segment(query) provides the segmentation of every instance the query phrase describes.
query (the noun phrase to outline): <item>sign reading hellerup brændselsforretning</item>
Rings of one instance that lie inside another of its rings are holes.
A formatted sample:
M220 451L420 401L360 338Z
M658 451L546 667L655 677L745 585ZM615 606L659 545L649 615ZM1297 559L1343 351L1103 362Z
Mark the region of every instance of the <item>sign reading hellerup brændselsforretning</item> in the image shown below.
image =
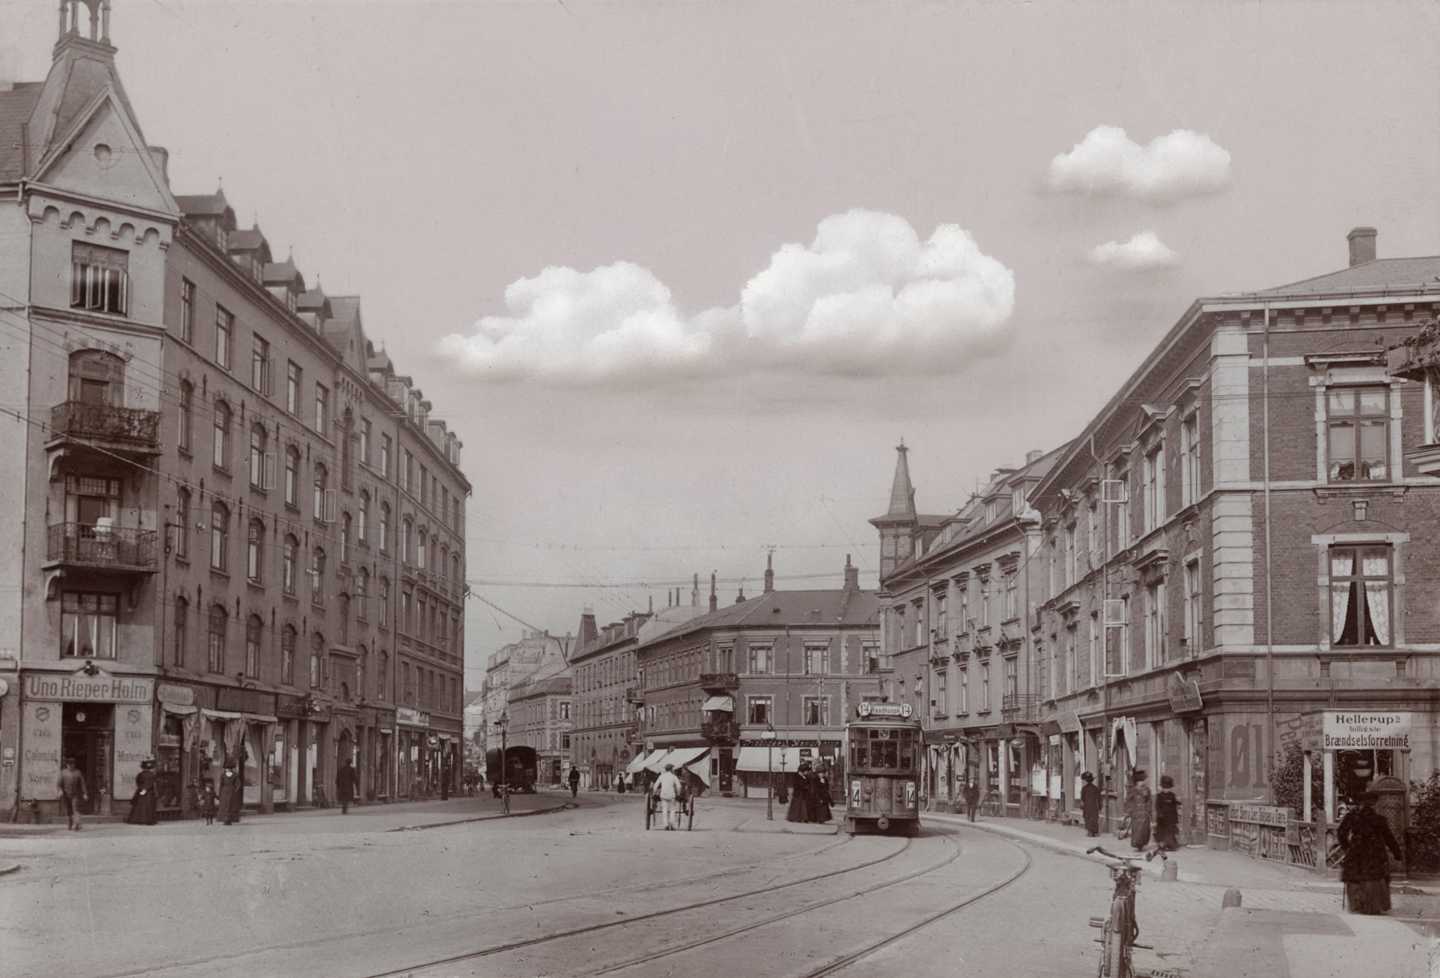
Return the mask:
M1400 712L1325 711L1323 715L1323 750L1410 750L1411 712Z

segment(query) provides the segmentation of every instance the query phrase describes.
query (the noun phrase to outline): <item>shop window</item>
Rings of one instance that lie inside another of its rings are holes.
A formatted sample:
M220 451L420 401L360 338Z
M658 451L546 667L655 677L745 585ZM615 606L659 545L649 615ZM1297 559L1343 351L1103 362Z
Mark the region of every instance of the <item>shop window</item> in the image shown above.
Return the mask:
M62 642L61 655L67 657L115 659L116 655L116 641L118 614L118 596L114 594L66 591L62 597Z
M772 706L773 700L771 696L747 696L747 722L752 725L766 725L771 722Z
M1330 550L1331 641L1334 646L1389 646L1392 640L1393 570L1390 547L1335 547Z
M217 604L210 609L207 648L207 669L213 673L225 673L225 648L228 619L224 606Z
M1389 407L1389 390L1384 387L1331 388L1326 396L1327 425L1328 474L1330 481L1385 481L1388 477Z
M76 241L72 246L71 308L126 316L128 309L128 251L101 247Z

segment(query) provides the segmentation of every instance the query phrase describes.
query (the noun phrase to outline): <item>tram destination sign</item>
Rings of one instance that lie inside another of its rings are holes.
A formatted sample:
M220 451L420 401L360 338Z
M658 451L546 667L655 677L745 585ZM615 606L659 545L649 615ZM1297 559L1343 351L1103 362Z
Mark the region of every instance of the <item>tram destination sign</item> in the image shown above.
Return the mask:
M1381 712L1325 711L1323 715L1322 744L1324 750L1409 750L1412 715L1408 712Z
M912 708L910 704L879 703L863 702L857 705L857 715L862 718L898 717L908 719L912 713Z

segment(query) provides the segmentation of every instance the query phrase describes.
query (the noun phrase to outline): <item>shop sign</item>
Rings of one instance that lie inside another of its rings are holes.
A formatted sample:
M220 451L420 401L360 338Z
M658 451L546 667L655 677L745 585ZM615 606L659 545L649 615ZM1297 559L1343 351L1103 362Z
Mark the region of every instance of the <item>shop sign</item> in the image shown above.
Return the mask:
M305 697L285 694L278 694L276 699L275 714L279 717L302 719L307 717L306 702Z
M430 724L430 714L408 707L396 707L396 719L399 724L427 728Z
M22 712L22 799L53 800L58 798L58 779L61 768L62 730L62 708L58 703L26 702Z
M1171 675L1167 690L1169 700L1172 711L1177 714L1197 711L1203 709L1203 702L1197 677L1186 678L1177 672Z
M195 706L195 692L193 688L166 683L160 683L157 688L156 695L159 703L178 706Z
M1244 804L1231 804L1228 809L1228 817L1230 821L1283 827L1287 825L1292 813L1289 808L1284 807Z
M1057 717L1059 728L1063 733L1072 734L1077 734L1081 732L1082 726L1078 711L1072 710L1060 711Z
M217 709L234 712L264 715L274 714L275 700L273 695L256 690L227 687L221 687L217 692Z
M115 743L113 763L114 767L114 797L127 799L133 796L135 788L135 779L140 769L140 763L150 755L152 707L148 704L117 708L115 712Z
M153 697L153 681L149 679L120 677L107 675L87 676L79 673L68 675L33 673L25 677L24 697L28 700L151 704Z
M1325 711L1323 715L1323 749L1328 751L1341 750L1409 750L1412 714L1408 712L1373 712Z

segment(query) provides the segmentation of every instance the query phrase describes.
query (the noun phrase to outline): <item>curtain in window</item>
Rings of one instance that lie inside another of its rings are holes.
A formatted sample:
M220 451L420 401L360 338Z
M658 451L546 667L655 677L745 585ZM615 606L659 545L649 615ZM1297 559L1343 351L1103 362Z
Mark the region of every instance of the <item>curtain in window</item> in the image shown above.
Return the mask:
M1349 553L1339 553L1331 555L1331 601L1332 622L1331 641L1335 644L1341 643L1346 632L1346 627L1351 615L1352 581L1336 581L1342 577L1349 578L1354 572L1354 555Z
M1387 580L1367 580L1364 585L1367 611L1371 628L1365 636L1366 644L1373 638L1374 644L1388 645L1390 641L1389 586ZM1362 559L1362 571L1366 577L1388 577L1389 561L1387 555L1383 554L1366 554Z

